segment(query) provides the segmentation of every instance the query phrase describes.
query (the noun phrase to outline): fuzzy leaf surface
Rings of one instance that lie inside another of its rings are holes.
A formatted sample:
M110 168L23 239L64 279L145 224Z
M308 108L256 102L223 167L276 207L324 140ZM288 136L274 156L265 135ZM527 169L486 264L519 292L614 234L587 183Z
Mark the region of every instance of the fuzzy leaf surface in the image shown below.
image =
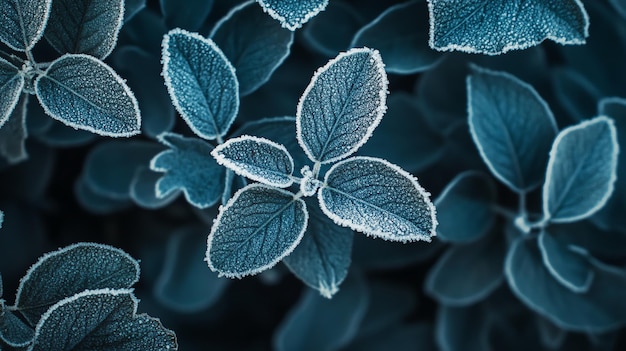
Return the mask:
M256 274L272 267L291 252L300 242L307 226L308 214L304 201L288 191L269 187L261 184L251 184L238 191L225 206L221 208L209 235L206 259L211 269L226 277L240 277Z
M234 66L239 84L239 91L242 96L250 94L270 79L273 73L289 55L294 36L294 33L281 27L278 23L265 14L253 1L247 1L231 10L226 16L216 24L210 36L213 41L220 47L224 54Z
M42 317L36 327L34 343L29 350L36 351L106 351L115 349L120 351L151 350L157 351L176 350L177 346L176 336L173 332L164 328L158 319L152 318L145 314L136 314L138 301L132 294L132 290L122 289L99 289L85 291L64 299L51 307Z
M548 152L557 133L556 123L552 113L547 104L530 85L507 73L488 70L474 66L472 73L467 79L469 122L471 135L484 161L495 176L513 190L519 192L529 191L541 183L548 158Z
M265 12L269 14L273 18L279 21L282 27L294 31L299 28L310 19L325 9L328 4L328 0L257 0Z
M116 45L118 34L123 22L124 6L124 0L54 0L44 35L47 41L60 53L87 54L102 59L108 56Z
M0 40L14 50L23 51L29 50L42 38L50 12L52 0L3 0L0 4Z
M496 189L490 177L480 172L474 171L467 171L460 174L452 180L435 201L439 223L437 234L441 240L456 243L465 243L477 240L486 235L494 223L496 215L492 208L496 201Z
M574 251L559 241L548 232L542 231L538 238L538 244L542 257L544 263L546 267L556 280L574 292L579 293L584 293L589 289L593 281L594 272L587 258L583 254Z
M553 222L570 222L582 219L591 215L604 206L613 191L617 170L617 159L619 148L616 129L613 120L604 116L600 116L567 128L560 132L553 144L543 187L543 206L544 218Z
M357 32L352 41L351 47L371 47L379 50L383 58L387 72L402 74L411 74L426 71L438 62L442 55L428 47L428 28L424 25L428 20L428 10L423 0L414 0L395 5L388 8L375 19Z
M365 143L381 120L386 110L386 102L388 81L381 57L378 51L365 48L358 48L342 53L317 70L298 103L296 116L297 136L299 142L309 158L314 161L325 163L336 161L349 156Z
M323 212L339 225L351 228L369 235L382 238L386 240L406 242L419 240L430 241L436 232L437 220L435 214L435 208L429 198L430 194L423 189L412 175L385 160L367 157L354 157L335 164L326 174L324 184L318 192L320 205Z
M78 243L44 255L28 271L20 282L16 298L16 307L31 325L35 325L48 308L62 299L88 289L109 289L130 288L139 278L139 263L122 250L106 245L90 243Z
M73 128L86 130L100 135L114 137L128 137L140 133L141 118L137 101L123 79L105 63L91 56L82 54L66 54L51 63L47 70L35 82L35 90L38 98L47 113L54 118Z
M4 125L11 115L12 112L18 103L25 81L19 69L9 62L0 57L0 129Z
M225 135L236 117L239 106L239 90L237 78L233 66L213 41L196 34L180 29L173 29L164 37L162 45L162 58L163 68L162 72L171 100L179 113L195 134L205 139L212 140Z
M156 198L164 198L177 191L182 190L188 202L198 208L206 208L218 203L224 188L224 177L225 169L219 165L211 155L213 146L198 138L188 138L172 133L166 133L159 136L159 141L170 148L158 154L151 160L150 165L151 170L165 173L156 184Z
M283 261L292 272L308 286L319 291L322 296L330 298L339 291L339 286L347 276L351 261L353 234L351 229L335 225L328 217L324 215L316 204L311 204L312 201L308 201L308 209L310 217L308 226L300 243Z
M34 334L34 330L17 317L14 312L5 308L4 304L4 300L0 300L0 340L12 347L22 347L27 345L33 340Z
M496 55L513 50L521 50L537 45L548 38L562 45L577 44L584 44L588 35L589 19L581 1L577 0L550 1L536 0L428 0L430 16L430 48L442 51L450 51L455 50L464 52Z
M231 138L224 143L217 146L211 153L218 163L234 171L238 174L259 182L269 185L284 188L289 187L293 182L292 175L294 168L294 162L288 151L284 146L267 139L247 135L235 138Z

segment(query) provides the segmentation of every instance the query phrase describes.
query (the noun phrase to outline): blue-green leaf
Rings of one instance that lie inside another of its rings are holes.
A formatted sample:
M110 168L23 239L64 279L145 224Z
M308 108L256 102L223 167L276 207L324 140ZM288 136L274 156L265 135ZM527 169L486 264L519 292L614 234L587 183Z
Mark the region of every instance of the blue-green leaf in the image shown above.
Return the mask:
M23 51L30 50L42 37L50 12L52 0L3 0L0 4L0 40L14 50Z
M86 54L102 59L108 56L116 45L118 34L123 22L124 0L54 0L44 35L47 41L61 54L69 53Z
M92 213L99 215L108 215L128 208L132 206L132 202L126 199L119 199L108 197L91 188L91 187L85 180L84 174L75 181L73 190L77 201L83 208Z
M170 28L180 27L192 31L198 31L209 15L214 5L214 0L186 0L183 5L179 0L159 0L160 6L166 25Z
M262 7L264 11L268 13L271 17L279 21L282 27L294 31L299 28L311 18L315 16L320 12L324 10L328 4L328 0L256 0Z
M211 153L218 163L234 171L238 174L265 184L282 188L288 188L293 182L292 176L294 169L294 162L290 154L284 146L267 139L246 135L229 139L224 143L217 146Z
M29 157L25 147L25 141L28 135L26 120L27 107L29 100L29 94L22 94L18 103L13 110L8 120L4 125L0 126L0 154L6 159L9 164L14 164L25 160Z
M250 0L233 8L229 13L216 24L210 36L228 59L234 66L239 84L239 91L241 96L250 94L270 79L271 75L289 55L294 36L293 32L286 30L265 14L254 2Z
M536 240L527 240L521 238L514 242L508 253L505 265L505 275L513 292L531 309L547 318L561 328L568 330L599 333L614 329L626 323L626 307L623 303L623 292L626 287L626 276L622 270L603 265L596 261L592 262L594 266L595 277L587 292L577 294L557 281L544 265Z
M316 72L299 101L296 114L297 139L311 160L323 163L333 162L349 156L365 143L381 120L386 110L386 103L388 82L383 63L378 51L365 48L360 48L341 53Z
M626 18L626 1L622 0L609 0L609 2L622 17Z
M337 226L322 213L317 205L308 202L308 207L310 217L308 226L300 243L283 261L292 272L308 286L319 291L322 296L330 298L339 291L339 286L347 276L351 261L353 234L351 229Z
M50 124L43 133L36 136L39 141L48 146L56 148L65 148L83 146L91 142L96 139L97 135L87 131L73 128L66 125L52 118L44 112L40 104L34 103L30 103L28 109L30 111L34 109L40 109L43 113L45 118L51 122Z
M231 277L240 277L256 274L272 267L291 252L301 240L307 226L308 214L304 201L288 191L274 188L259 184L251 184L238 191L225 206L221 208L209 235L206 259L210 268L222 276Z
M550 74L551 84L554 96L565 112L563 114L567 125L579 122L593 116L596 112L597 103L604 95L596 86L581 73L569 67L559 67L551 70Z
M369 291L363 276L356 271L352 271L348 276L341 289L332 299L325 299L313 290L306 290L298 302L292 308L278 327L274 335L273 343L275 351L289 351L293 350L306 351L326 351L337 350L351 341L357 333L359 325L365 315L370 299Z
M128 46L117 47L111 58L113 62L112 64L120 74L127 78L127 84L135 94L142 114L142 133L150 137L155 138L161 133L170 131L174 126L176 119L176 115L175 110L171 102L166 88L160 75L161 69L161 65L157 54L150 53L137 46Z
M324 183L319 192L319 200L322 211L339 225L348 227L366 234L387 240L404 242L421 240L428 241L436 234L437 219L435 213L435 208L429 198L430 194L423 189L412 175L385 160L367 157L354 157L335 164L326 174Z
M128 137L140 133L141 119L138 104L134 96L122 78L103 62L91 56L82 54L66 54L51 63L45 73L39 76L35 82L35 90L40 102L49 115L69 126L105 136L118 137Z
M9 62L0 57L0 129L8 119L18 103L23 88L25 83L25 80L19 69Z
M88 155L85 161L83 170L86 184L95 192L100 195L116 200L130 200L130 186L138 168L148 166L151 158L159 152L163 150L162 146L154 142L149 142L137 140L112 140L98 144L92 149Z
M589 216L602 208L612 193L616 178L617 158L619 150L616 131L613 120L603 116L595 118L567 128L560 132L553 144L547 169L545 182L543 188L543 205L544 219L553 222L569 222L579 220Z
M447 306L466 306L474 304L484 299L498 287L504 281L502 272L505 254L505 247L502 242L496 238L486 238L476 243L453 246L440 258L430 271L425 284L425 291L439 302Z
M125 23L132 19L135 15L146 7L146 1L148 0L125 0L124 3L124 23Z
M388 270L401 269L413 265L430 261L440 252L443 246L442 242L438 240L430 242L418 242L407 245L401 242L372 240L364 235L358 235L354 237L352 260L359 267L366 270Z
M317 16L316 16L304 27L300 33L304 42L312 49L328 58L334 57L339 52L350 49L350 44L357 31L367 22L357 10L360 5L337 1L330 2L325 10Z
M493 207L496 201L496 189L490 177L478 171L466 171L456 176L441 193L435 201L439 223L437 234L441 240L457 243L469 242L477 240L487 234L494 222L496 217Z
M36 351L102 351L113 350L124 351L147 350L161 351L174 350L178 348L175 333L164 328L160 321L145 314L136 314L138 301L129 289L98 289L96 290L87 290L66 298L53 305L42 317L36 326L34 342L29 350Z
M35 325L50 306L65 298L88 289L109 289L128 288L138 281L139 275L139 263L122 250L106 245L91 243L77 243L46 254L30 268L20 282L15 303L16 307L31 325Z
M225 279L220 279L217 274L208 270L203 260L205 253L206 234L204 228L200 226L186 226L173 233L168 242L163 264L163 268L154 286L155 297L164 305L178 312L185 313L192 313L200 311L209 307L217 301L225 290L231 280Z
M150 170L148 166L137 168L130 184L129 196L134 203L143 208L150 209L158 209L166 206L176 199L180 193L176 192L173 192L167 196L161 198L157 197L156 191L158 182L164 174Z
M441 351L486 351L490 350L489 343L489 323L487 317L479 304L467 307L452 307L441 305L439 308L436 319L436 341Z
M434 49L442 51L456 50L471 53L481 53L491 55L505 53L511 50L521 50L537 45L548 38L562 45L575 44L584 44L588 35L589 19L581 0L564 0L555 2L514 0L467 1L463 0L428 0L430 15L430 46Z
M568 333L564 330L560 328L553 323L547 319L537 314L537 330L540 337L541 343L546 347L551 350L559 349L563 344L567 337Z
M548 270L557 281L576 293L583 293L588 291L593 281L594 272L585 254L573 250L561 243L548 232L542 231L538 238L538 245L542 256L543 262Z
M172 133L165 133L159 136L159 141L170 148L153 157L150 163L150 167L153 171L165 173L156 183L156 198L164 198L177 191L182 190L188 202L197 208L205 208L215 205L219 200L224 188L225 169L219 165L211 155L213 146L198 138L188 138Z
M15 348L27 346L28 344L32 342L34 335L34 330L17 317L13 311L7 309L4 304L4 300L0 299L0 340L10 346Z
M443 55L431 49L428 45L428 28L426 24L428 20L427 6L423 0L414 0L389 7L374 20L357 32L352 42L351 47L360 47L365 46L375 48L379 50L383 58L387 72L402 74L411 74L427 70L438 62Z
M234 68L214 42L195 33L191 33L181 29L173 29L163 38L162 49L163 77L173 104L194 133L205 139L220 139L228 130L236 117L239 106L239 90L238 83Z
M522 193L533 189L541 183L548 158L548 153L557 132L556 122L551 111L546 103L530 85L507 73L488 70L474 66L473 72L467 79L468 106L470 131L483 159L493 174L513 190Z

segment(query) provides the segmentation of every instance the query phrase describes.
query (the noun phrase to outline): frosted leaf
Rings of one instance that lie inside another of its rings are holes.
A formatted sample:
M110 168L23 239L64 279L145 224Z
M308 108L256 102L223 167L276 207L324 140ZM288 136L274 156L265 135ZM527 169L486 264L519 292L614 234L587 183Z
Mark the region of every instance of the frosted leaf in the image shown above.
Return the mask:
M2 0L0 3L0 40L10 47L15 50L22 51L30 50L42 37L49 16L52 0Z
M313 196L322 184L319 180L315 178L315 176L308 166L304 166L301 171L303 177L300 184L300 190L303 194L303 195L308 197Z
M468 117L470 132L483 160L494 175L511 189L519 193L530 191L541 184L551 145L557 133L557 126L553 115L547 104L530 85L507 73L493 71L473 66L473 73L467 77Z
M348 227L366 234L387 240L404 242L421 240L428 241L436 234L437 220L435 214L435 208L429 198L430 194L423 189L412 175L385 160L367 157L354 157L335 164L326 174L323 187L318 192L320 206L323 212L339 225Z
M157 351L176 350L178 346L174 332L164 328L160 321L145 314L137 314L137 307L138 301L130 289L99 289L97 290L87 290L61 300L50 308L36 325L34 342L29 350L34 351L105 351L110 350L125 351L148 350Z
M282 26L292 31L294 31L299 28L310 19L325 9L328 4L328 0L256 0L262 7L264 11L268 13L271 17L279 21Z
M28 135L28 132L26 124L26 115L29 98L29 94L22 94L17 105L13 110L7 122L2 126L0 126L0 154L7 160L9 164L15 164L25 160L29 157L25 148L25 141Z
M156 183L156 198L164 198L177 191L182 190L188 202L197 208L205 208L215 205L219 200L224 188L225 169L219 165L211 155L213 146L198 138L187 138L174 133L165 133L159 136L159 141L170 148L154 156L150 164L151 170L166 173Z
M270 140L263 138L246 135L235 138L231 138L224 143L216 147L211 153L218 163L232 170L236 173L251 179L265 184L282 188L289 187L293 182L292 175L294 167L294 162L291 156L285 147Z
M0 129L11 115L12 112L18 103L19 98L25 83L24 78L19 69L9 62L0 57Z
M191 33L181 29L172 29L164 38L162 44L162 58L163 68L162 73L171 99L177 110L194 133L203 138L210 140L218 138L226 134L237 114L239 106L239 91L238 82L232 65L213 41L203 37L196 33Z
M66 54L51 63L47 70L35 82L35 90L38 97L47 114L67 125L74 128L89 131L96 134L113 137L128 137L140 133L141 118L137 101L132 93L122 78L103 62L91 56L82 54Z
M206 259L211 270L218 272L222 276L240 278L244 276L257 274L276 265L279 261L293 251L300 241L307 226L308 214L304 201L287 191L256 183L247 186L240 190L221 208L208 237Z
M282 28L278 23L268 16L251 0L235 7L216 24L210 35L211 39L220 47L224 54L234 66L239 84L240 95L248 95L268 81L273 73L289 55L294 36L293 32Z
M46 254L35 263L21 280L17 293L15 305L29 323L35 325L48 308L62 299L88 289L98 289L107 288L114 289L131 287L139 278L139 263L122 250L106 245L91 243L78 243Z
M594 272L590 263L585 254L582 254L571 249L565 244L560 242L548 232L542 231L538 238L538 246L542 256L543 262L547 269L557 281L569 289L576 293L584 293L588 291L593 281L594 276Z
M617 176L617 158L619 151L616 128L612 119L604 116L600 116L569 127L561 131L554 142L550 154L543 190L543 205L544 219L553 222L572 222L588 217L602 208L612 194Z
M118 35L124 16L124 0L53 0L48 23L45 30L44 37L60 54L71 53L77 53L87 54L102 59L108 56L116 45Z
M467 0L428 0L430 16L430 48L442 51L458 51L496 55L512 50L521 50L537 45L547 38L561 44L584 44L588 34L589 18L580 0L565 0L555 1L533 0L529 1L519 0L491 0L487 1Z
M136 171L130 185L130 190L129 194L132 201L140 207L148 209L158 209L166 206L175 200L179 194L178 192L173 192L167 196L161 198L157 197L156 190L156 184L163 176L161 173L152 171L147 167L139 167Z
M365 48L357 48L340 54L318 70L314 75L298 103L296 116L297 136L299 143L311 160L327 163L342 159L353 153L367 141L385 113L388 82L383 63L378 51Z
M33 329L16 316L14 311L6 309L4 300L0 298L0 340L12 347L16 348L25 346L32 342L34 334ZM0 345L2 345L1 341Z

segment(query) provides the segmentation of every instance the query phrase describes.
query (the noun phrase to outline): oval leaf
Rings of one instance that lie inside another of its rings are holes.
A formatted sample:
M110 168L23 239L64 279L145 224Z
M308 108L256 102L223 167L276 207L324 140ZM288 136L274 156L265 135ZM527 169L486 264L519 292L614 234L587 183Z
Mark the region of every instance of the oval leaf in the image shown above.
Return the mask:
M154 156L150 163L151 170L166 173L156 182L156 198L165 198L178 190L182 190L188 202L197 208L206 208L212 206L218 202L224 189L225 169L219 165L211 155L213 146L198 138L186 138L180 135L172 133L165 133L159 136L159 141L170 148Z
M277 23L269 17L251 0L235 7L223 18L216 24L210 36L213 41L219 46L224 54L234 66L239 84L239 91L242 96L250 94L270 79L271 75L289 55L294 36L293 32L284 29Z
M26 324L14 314L14 312L5 308L4 304L4 300L0 300L0 340L12 347L23 347L32 342L34 335L34 330Z
M351 47L350 43L357 32L367 22L357 10L357 5L344 2L333 1L329 3L325 10L317 16L316 16L304 27L300 33L305 44L316 52L330 58L335 56L339 52L347 50Z
M553 144L547 169L545 182L543 188L543 205L544 219L553 222L570 222L582 219L589 216L602 208L612 193L616 178L617 158L619 149L616 131L613 120L606 117L601 116L567 128L560 132Z
M473 65L473 73L467 78L468 116L471 135L484 161L495 176L513 190L522 193L533 189L541 183L550 148L558 129L552 113L546 103L531 86L507 73L487 70Z
M293 31L299 28L310 19L325 9L328 4L328 0L301 0L295 1L291 0L287 1L281 0L256 0L262 7L264 11L268 13L271 17L279 21L283 27Z
M307 290L289 312L278 327L274 335L273 349L277 351L289 351L293 350L306 351L337 350L351 341L358 332L358 328L366 313L370 299L369 290L363 276L354 270L347 278L342 287L341 291L330 300L322 297L316 292L312 290Z
M387 72L402 74L411 74L425 71L437 63L442 55L428 47L428 30L424 24L428 21L428 13L424 0L415 0L389 7L375 19L357 32L352 42L351 47L360 47L365 46L375 48L379 50L383 58Z
M51 63L45 73L38 77L35 83L35 90L40 102L49 115L71 127L86 130L103 136L120 137L126 137L139 134L140 130L141 119L137 101L123 79L116 74L112 69L101 61L91 56L82 54L66 54Z
M451 0L428 0L430 16L430 46L434 49L442 51L456 50L471 53L479 53L495 55L514 50L521 50L537 45L547 38L564 45L571 44L584 44L588 35L589 19L581 0L566 0L554 2L546 2L542 0L499 0L481 1Z
M0 40L14 50L23 51L30 50L39 41L43 34L49 16L52 0L4 0L0 2Z
M67 53L86 54L102 59L108 56L116 45L118 34L123 22L124 0L54 0L45 32L45 38L59 53L63 54Z
M455 246L451 248L441 257L430 271L425 284L425 289L428 294L441 303L447 306L468 306L476 303L484 299L496 289L503 281L502 269L505 255L505 247L500 240L493 238L487 238L476 243Z
M137 140L112 140L100 143L91 149L85 160L83 171L85 181L89 188L99 195L116 200L128 200L130 197L130 187L137 170L142 167L147 167L152 157L164 148L157 143Z
M365 48L360 48L341 53L316 72L298 103L296 121L298 141L310 159L317 162L326 163L337 161L350 155L366 142L382 118L386 110L386 103L388 82L383 63L378 51Z
M62 299L88 289L109 289L128 288L138 281L139 275L139 263L122 250L106 245L91 243L77 243L47 254L40 258L28 271L21 281L18 289L15 304L17 308L31 325L35 325L48 308Z
M1 58L0 59L0 129L4 125L17 105L25 82L24 78L19 69L9 62Z
M587 292L593 282L594 273L588 260L583 254L574 251L560 242L550 234L544 231L539 234L538 241L538 245L542 255L543 262L548 270L556 280L574 292L581 293Z
M292 175L294 168L294 162L290 154L284 146L267 139L246 135L229 139L224 143L217 146L211 153L218 163L233 170L238 174L268 185L284 188L289 187L293 182Z
M349 227L367 234L387 240L406 242L419 240L430 241L436 234L437 221L435 213L435 208L429 198L430 194L424 190L413 176L396 166L384 160L366 157L356 157L336 163L326 174L324 184L318 193L320 205L323 212L339 225Z
M351 229L337 226L331 221L315 206L308 206L310 217L309 224L299 245L283 261L292 272L308 286L319 291L322 296L330 298L339 291L339 286L347 276L351 261L353 234Z
M452 180L435 201L439 223L437 234L441 240L456 243L470 242L477 240L485 235L493 225L496 217L495 213L492 209L496 201L496 189L490 177L480 172L474 171L467 171L460 174Z
M144 350L165 351L178 349L175 333L165 329L158 319L152 318L144 314L136 314L138 301L132 294L132 290L122 289L115 290L107 289L88 290L62 300L50 308L42 317L36 327L34 342L29 350L36 351L63 351L114 350L123 351Z
M28 135L28 131L26 123L27 106L29 101L29 94L22 93L18 103L13 110L7 122L2 126L0 126L0 154L6 159L9 164L15 164L25 160L29 157L25 147L25 142Z
M293 194L284 190L272 188L259 184L251 184L238 191L228 203L221 208L209 235L206 259L211 270L218 272L221 276L232 277L240 277L256 274L272 267L291 252L301 240L307 225L308 214L304 201Z
M83 208L92 213L99 215L107 215L124 210L132 206L132 203L126 199L117 199L100 194L97 190L92 189L90 185L85 181L84 176L81 176L75 181L73 190L77 201Z
M180 313L193 313L206 309L215 303L222 295L230 281L226 279L220 279L217 274L208 270L204 261L206 235L202 226L188 226L174 232L168 241L163 264L163 268L154 286L155 297L164 305Z
M163 76L171 99L177 110L195 134L206 139L220 139L228 130L236 117L239 106L239 88L234 68L214 42L195 33L191 33L181 29L174 29L164 36L162 47Z
M626 323L626 307L623 303L623 292L626 287L626 277L621 269L612 268L595 263L595 277L591 285L586 293L575 293L557 281L544 265L536 240L526 240L522 238L515 241L509 250L505 264L505 275L513 292L531 309L547 318L561 328L572 331L599 333L618 328Z

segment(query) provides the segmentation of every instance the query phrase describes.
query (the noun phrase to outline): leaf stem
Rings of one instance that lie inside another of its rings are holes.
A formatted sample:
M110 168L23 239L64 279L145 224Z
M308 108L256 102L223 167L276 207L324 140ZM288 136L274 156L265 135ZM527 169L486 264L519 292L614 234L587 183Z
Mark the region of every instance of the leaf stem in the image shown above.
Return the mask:
M8 61L12 61L11 63L15 64L16 66L21 67L24 63L24 59L21 58L11 53L8 53L0 49L0 56L4 56Z

